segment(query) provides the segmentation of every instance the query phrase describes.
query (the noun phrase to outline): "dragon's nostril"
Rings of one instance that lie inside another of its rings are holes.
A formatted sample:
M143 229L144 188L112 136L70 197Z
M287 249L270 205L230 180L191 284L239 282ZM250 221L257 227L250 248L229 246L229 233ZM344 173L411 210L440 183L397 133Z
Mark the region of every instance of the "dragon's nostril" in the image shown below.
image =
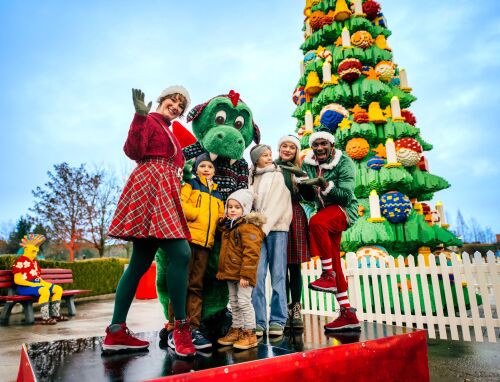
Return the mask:
M236 142L239 144L243 144L245 142L241 139L240 139Z
M217 136L216 137L221 140L224 138L224 135L220 133L219 133L215 135Z

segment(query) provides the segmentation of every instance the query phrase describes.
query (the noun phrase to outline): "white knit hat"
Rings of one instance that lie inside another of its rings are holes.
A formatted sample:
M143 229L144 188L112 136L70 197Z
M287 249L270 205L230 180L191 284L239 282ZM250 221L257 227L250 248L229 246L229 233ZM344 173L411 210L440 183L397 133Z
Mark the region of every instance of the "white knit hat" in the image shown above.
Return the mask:
M294 135L289 134L291 135L286 135L280 138L278 142L278 152L279 150L279 149L284 142L288 142L293 143L296 147L298 152L300 151L301 145L299 139Z
M236 191L229 195L226 202L226 213L227 211L227 203L230 199L235 200L240 203L243 209L243 215L246 215L250 213L252 208L254 199L254 195L252 191L248 189L241 189Z
M315 132L310 135L309 140L309 146L312 147L312 143L318 139L324 139L331 143L333 146L335 142L335 138L331 133L324 131L318 131L320 132Z
M190 96L188 91L187 90L187 89L182 86L178 85L174 85L164 89L158 97L156 102L160 103L161 99L169 95L173 94L178 93L182 95L186 98L186 104L183 110L187 110L191 102Z

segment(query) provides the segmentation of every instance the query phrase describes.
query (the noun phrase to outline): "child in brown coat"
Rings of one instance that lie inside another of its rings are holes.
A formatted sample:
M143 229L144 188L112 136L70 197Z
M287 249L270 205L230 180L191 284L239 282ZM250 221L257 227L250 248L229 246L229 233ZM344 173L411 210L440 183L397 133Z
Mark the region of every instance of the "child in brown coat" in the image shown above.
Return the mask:
M227 280L229 292L229 299L232 311L233 323L227 335L217 340L220 345L232 345L238 349L248 349L258 345L255 329L256 328L255 313L251 300L252 292L256 284L257 271L262 243L265 235L261 228L265 221L264 215L260 213L250 213L253 202L253 193L247 189L240 189L229 196L226 203L226 211L225 218L219 223L219 227L222 232L222 237L217 278L221 280Z

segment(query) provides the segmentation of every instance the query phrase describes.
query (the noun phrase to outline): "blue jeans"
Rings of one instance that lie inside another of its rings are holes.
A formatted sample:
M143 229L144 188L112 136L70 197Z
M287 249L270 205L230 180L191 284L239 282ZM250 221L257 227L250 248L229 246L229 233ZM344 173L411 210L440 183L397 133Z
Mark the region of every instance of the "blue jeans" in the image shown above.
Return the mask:
M280 231L271 231L262 243L261 253L257 273L257 281L252 296L252 303L254 307L256 318L256 325L267 331L267 306L265 292L266 279L268 266L270 272L272 288L272 292L269 323L277 323L284 328L287 317L286 276L288 232Z

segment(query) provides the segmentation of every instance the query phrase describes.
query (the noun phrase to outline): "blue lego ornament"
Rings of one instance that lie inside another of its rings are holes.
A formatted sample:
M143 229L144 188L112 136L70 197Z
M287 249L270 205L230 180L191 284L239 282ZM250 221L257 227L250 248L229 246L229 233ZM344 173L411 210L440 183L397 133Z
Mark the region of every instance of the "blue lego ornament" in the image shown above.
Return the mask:
M380 199L380 204L381 212L382 216L392 223L404 223L409 216L412 208L411 200L405 195L397 191L391 191L382 195Z
M314 61L316 58L316 52L315 50L311 50L306 53L303 60L305 66L307 66L308 63Z
M368 168L372 169L373 170L379 170L384 166L385 162L385 160L381 157L377 155L374 156L368 160L367 164Z
M322 115L320 119L320 123L324 126L327 127L330 132L333 133L337 130L339 123L343 120L345 116L341 113L337 111L331 110L326 110Z
M386 28L388 28L386 19L382 12L379 12L377 16L372 22L373 25L377 25Z
M299 106L306 102L306 98L305 91L303 86L299 87L297 87L294 92L292 98L294 103Z

